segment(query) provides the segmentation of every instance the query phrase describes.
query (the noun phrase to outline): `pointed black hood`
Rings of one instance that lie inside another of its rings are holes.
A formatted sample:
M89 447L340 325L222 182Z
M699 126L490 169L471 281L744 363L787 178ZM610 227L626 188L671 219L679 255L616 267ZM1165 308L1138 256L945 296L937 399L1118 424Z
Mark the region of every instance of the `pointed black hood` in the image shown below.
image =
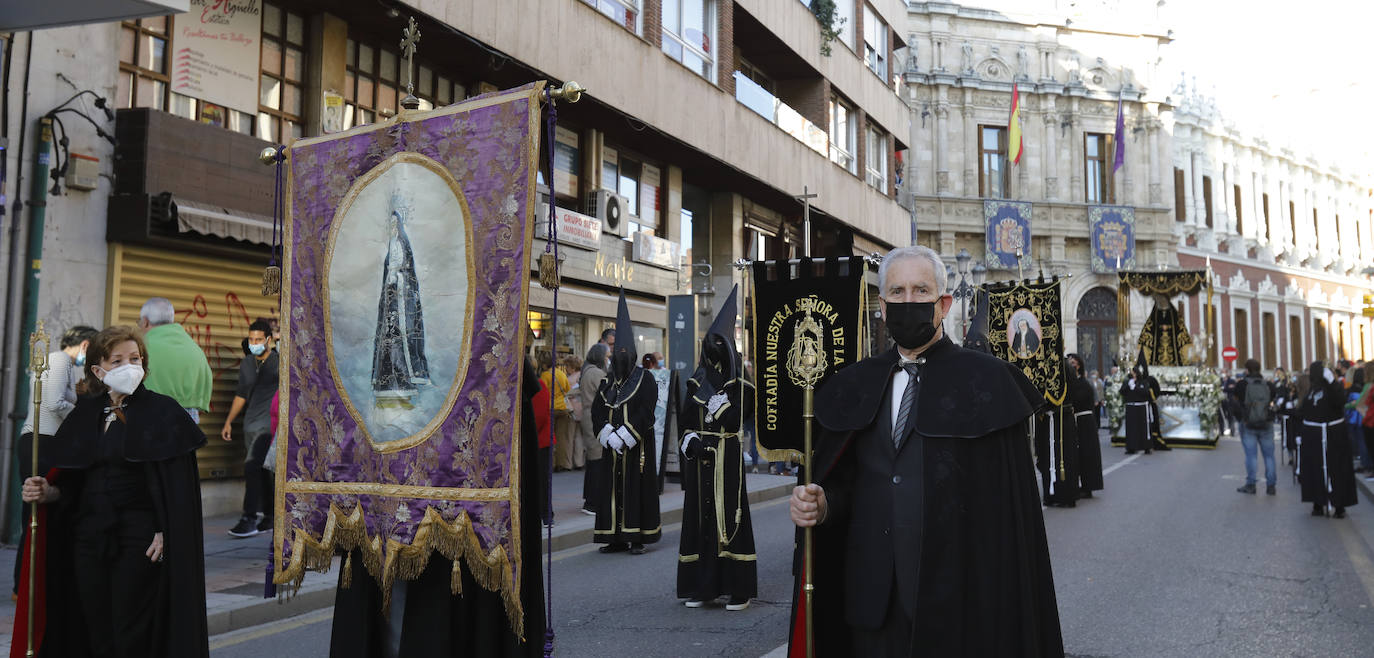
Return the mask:
M691 378L698 385L694 396L698 402L704 403L729 382L740 376L740 358L734 339L734 333L737 310L738 285L736 284L703 337L699 366Z
M614 396L609 396L613 405L621 404L633 394L639 381L642 369L638 364L638 357L624 289L620 290L616 328L616 341L611 350L609 380Z
M987 354L991 353L990 341L987 335L988 305L988 295L979 287L975 292L975 311L963 341L963 347Z
M1082 357L1076 353L1071 353L1065 356L1065 371L1070 381L1084 378L1087 374L1082 370L1085 368L1076 368L1074 364L1084 365Z
M1134 367L1141 376L1147 377L1149 376L1148 363L1144 346L1141 346L1139 350L1137 359Z

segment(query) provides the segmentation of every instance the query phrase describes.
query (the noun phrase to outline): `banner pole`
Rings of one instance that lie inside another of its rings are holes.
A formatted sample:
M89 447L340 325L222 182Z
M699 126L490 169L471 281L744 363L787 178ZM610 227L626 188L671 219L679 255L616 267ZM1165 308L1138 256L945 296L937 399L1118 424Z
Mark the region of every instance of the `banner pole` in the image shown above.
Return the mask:
M803 590L805 600L806 658L814 658L813 605L814 584L812 575L813 571L813 527L808 526L804 531ZM805 462L803 466L805 486L809 487L813 482L812 464L813 447L814 391L812 384L803 388L803 427Z
M38 476L38 457L42 396L43 389L42 380L43 376L49 368L48 355L50 343L44 328L44 323L40 320L37 324L37 328L30 338L30 362L34 380L33 426L31 430L31 466L30 477ZM30 505L30 517L28 549L28 577L26 622L27 626L26 643L26 657L35 657L34 634L36 563L37 532L39 528L38 513L41 501L36 501Z

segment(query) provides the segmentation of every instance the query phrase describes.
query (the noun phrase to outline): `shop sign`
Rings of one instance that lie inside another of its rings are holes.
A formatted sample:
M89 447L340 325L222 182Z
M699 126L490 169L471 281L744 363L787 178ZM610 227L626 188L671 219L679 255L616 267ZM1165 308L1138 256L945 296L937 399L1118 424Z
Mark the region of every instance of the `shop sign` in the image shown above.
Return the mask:
M633 260L657 266L662 268L675 270L678 266L678 244L669 240L659 238L648 232L636 232L633 237L633 243L632 256Z
M261 0L190 0L188 13L177 16L173 47L171 85L174 92L254 115L258 114L262 5Z
M594 276L605 278L618 285L624 285L633 282L634 274L634 266L626 262L624 256L620 256L618 261L607 259L603 253L598 251L596 255L593 267Z
M602 231L601 223L599 219L559 207L555 207L555 217L558 242L593 250L599 250ZM548 240L548 204L541 204L539 214L535 222L535 238Z

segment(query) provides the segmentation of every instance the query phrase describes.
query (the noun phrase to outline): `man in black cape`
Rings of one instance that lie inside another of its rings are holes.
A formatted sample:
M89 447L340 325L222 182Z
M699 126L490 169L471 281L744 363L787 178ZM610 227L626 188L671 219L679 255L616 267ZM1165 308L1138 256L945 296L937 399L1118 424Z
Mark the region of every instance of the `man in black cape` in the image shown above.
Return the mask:
M1121 386L1120 391L1125 407L1124 425L1126 454L1134 454L1143 450L1147 455L1152 452L1153 437L1154 393L1151 387L1143 347L1136 363Z
M1345 426L1344 410L1346 395L1341 383L1322 361L1314 361L1309 368L1309 388L1298 411L1302 421L1302 431L1298 443L1299 453L1298 472L1301 483L1302 501L1313 504L1312 515L1345 518L1345 508L1358 503L1353 463L1353 450Z
M677 594L691 609L723 596L728 596L727 610L744 610L757 592L756 554L744 475L742 447L744 425L754 412L754 386L743 379L740 358L733 340L738 289L736 285L704 337L700 365L686 385L688 397L680 414L682 433L684 509L677 572Z
M540 391L540 382L532 365L525 360L522 383L521 432L519 443L521 488L520 497L521 548L520 597L524 615L524 639L513 631L501 593L484 589L473 576L470 569L462 568L462 594L451 593L452 561L435 551L418 580L394 583L389 617L382 614L382 592L365 567L363 556L358 552L342 564L351 565L352 573L345 574L342 566L335 599L330 658L428 657L533 658L543 655L545 614L541 561L540 512L546 492L546 474L540 471L537 458L538 438L531 399Z
M1007 362L956 346L941 334L940 324L953 300L943 291L945 268L937 253L927 247L896 248L885 257L879 273L882 316L898 346L831 375L815 397L821 438L814 459L816 484L794 489L790 516L799 527L814 526L814 629L816 656L1063 656L1063 649L1048 549L1027 437L1027 420L1041 404L1042 394ZM805 656L804 599L799 598L792 626L791 656Z
M654 425L658 390L652 376L639 365L626 301L623 289L620 294L616 332L618 339L611 349L611 370L603 382L592 405L592 425L603 448L603 484L594 503L595 513L594 542L607 544L600 549L602 553L627 552L637 555L645 553L644 544L657 542L661 537Z
M1079 491L1081 498L1091 498L1092 492L1104 489L1101 449L1096 412L1096 398L1092 385L1084 375L1084 362L1078 354L1069 354L1066 360L1068 396L1077 432Z

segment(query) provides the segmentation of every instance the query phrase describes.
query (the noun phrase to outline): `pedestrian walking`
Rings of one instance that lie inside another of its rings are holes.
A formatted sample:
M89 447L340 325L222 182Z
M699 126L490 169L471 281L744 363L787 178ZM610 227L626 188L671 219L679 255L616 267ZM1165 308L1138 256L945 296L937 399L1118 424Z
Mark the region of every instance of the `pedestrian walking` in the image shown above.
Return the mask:
M1092 498L1092 492L1104 489L1104 478L1102 472L1102 458L1094 388L1089 379L1083 376L1084 366L1082 358L1077 354L1069 354L1067 358L1068 374L1068 396L1073 409L1078 443L1078 455L1079 495L1083 498Z
M567 375L553 353L542 350L539 355L539 363L540 381L548 392L546 397L551 398L553 403L553 414L551 420L553 434L552 438L541 438L541 442L552 441L553 467L555 472L571 470L573 466L573 453L571 437L571 413L568 407L567 395L571 388ZM549 409L544 409L543 413L547 414Z
M1300 439L1298 471L1302 486L1302 501L1312 503L1314 516L1332 515L1336 518L1345 518L1345 508L1357 503L1350 445L1344 433L1344 389L1334 373L1320 361L1315 361L1309 368L1310 389L1303 400L1299 411L1303 420L1303 431Z
M271 442L270 415L271 400L277 391L279 375L279 360L273 344L270 324L262 320L257 320L249 326L247 340L250 354L241 361L235 396L220 435L225 442L233 439L232 425L241 413L244 417L243 428L246 450L244 465L245 488L240 520L228 531L231 536L243 538L271 530L273 526L274 480L262 467Z
M1237 491L1254 495L1257 491L1257 451L1263 455L1265 470L1267 495L1275 495L1277 479L1273 440L1273 402L1271 389L1260 373L1260 363L1253 358L1245 362L1246 376L1235 385L1236 394L1243 402L1241 409L1242 420L1240 432L1245 457L1246 481Z
M148 656L208 656L208 641L200 490L195 452L207 439L177 401L143 386L144 372L156 368L134 327L116 326L105 329L89 342L84 385L88 395L79 400L48 445L57 478L29 477L21 487L24 502L54 505L63 511L40 528L46 535L47 589L46 628L42 629L43 655Z
M585 461L583 492L584 504L581 511L585 514L595 515L594 505L600 494L604 476L603 450L596 436L600 428L593 428L593 415L592 410L596 403L598 393L607 375L608 363L608 347L602 343L597 343L589 349L579 380L579 384L582 415L579 425L580 441L584 446Z
M213 375L204 350L189 336L182 325L175 322L175 309L167 298L155 297L145 302L140 311L139 327L143 332L150 360L158 364L158 369L149 372L145 384L148 389L168 396L178 401L195 422L199 423L200 413L209 409L213 382Z

